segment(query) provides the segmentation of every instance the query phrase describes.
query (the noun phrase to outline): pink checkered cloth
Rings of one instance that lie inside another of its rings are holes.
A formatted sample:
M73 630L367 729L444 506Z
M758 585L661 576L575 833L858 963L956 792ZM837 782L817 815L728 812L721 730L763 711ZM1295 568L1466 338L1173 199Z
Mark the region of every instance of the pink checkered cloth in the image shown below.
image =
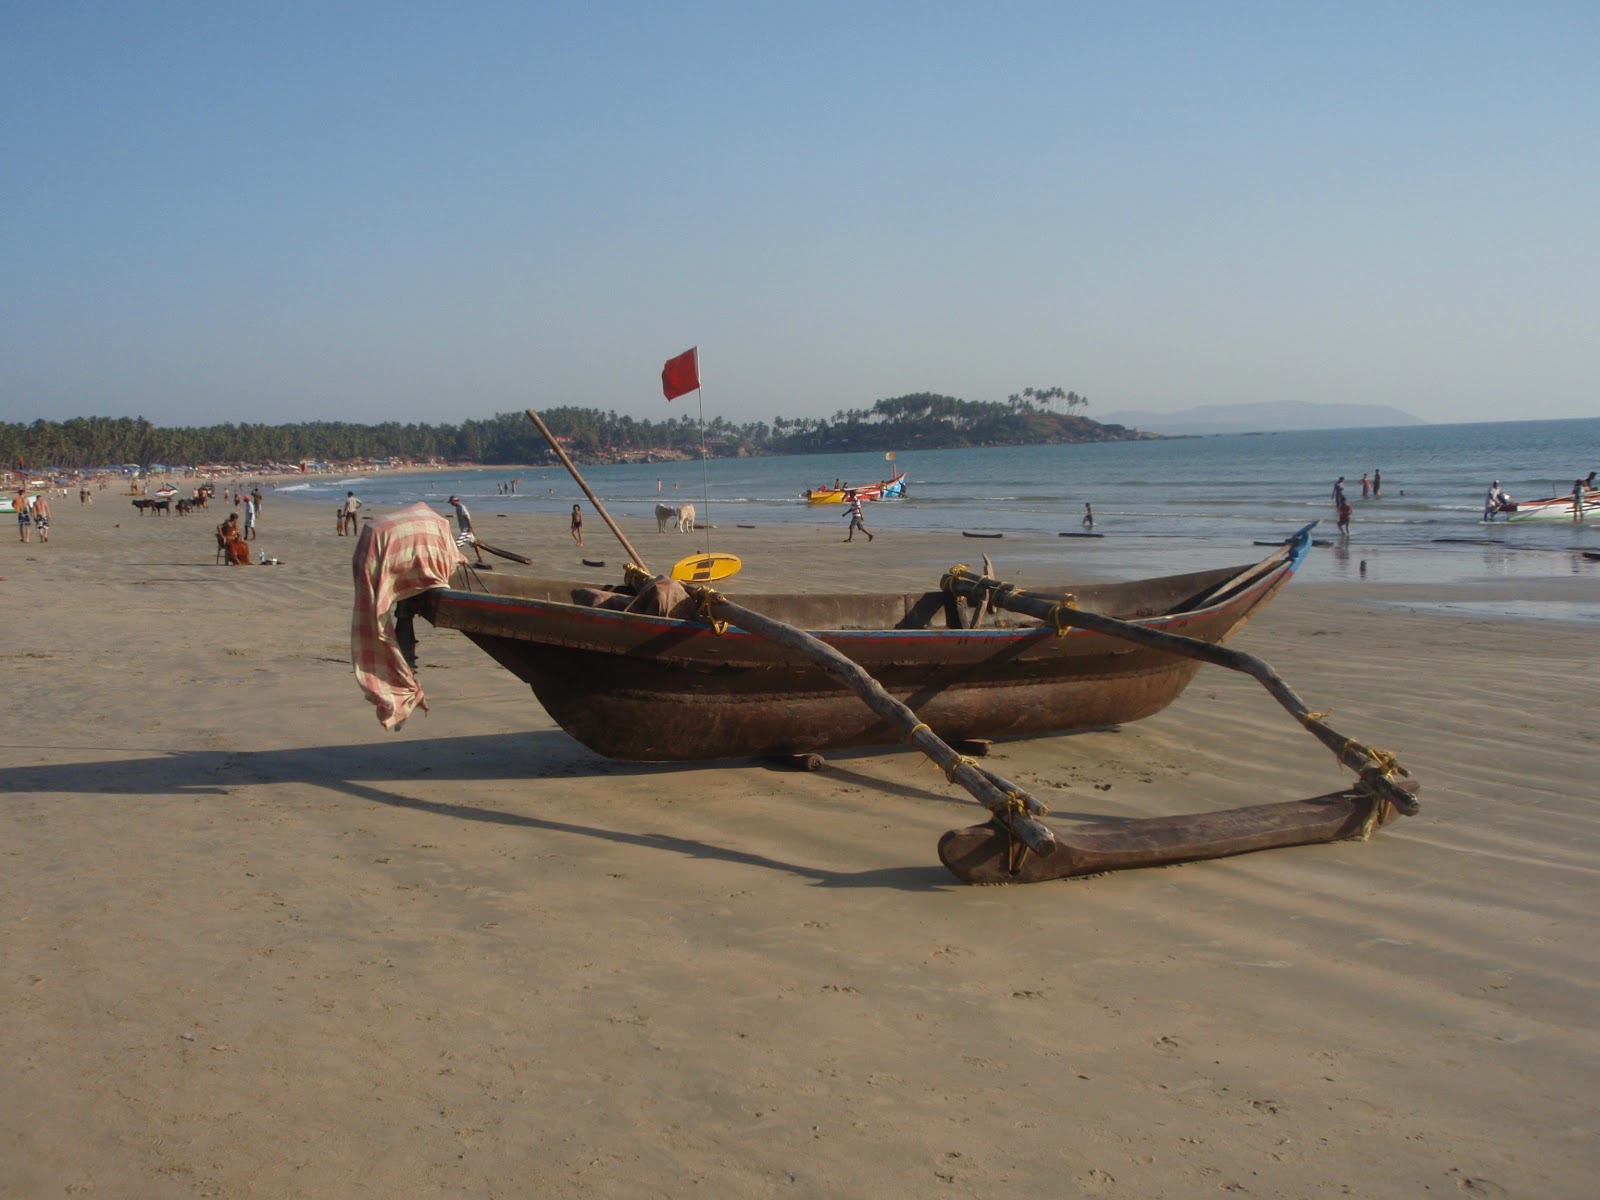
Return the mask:
M447 520L426 506L420 503L368 523L359 536L352 563L355 588L355 602L351 630L351 655L357 682L369 701L376 706L378 719L385 728L398 729L417 706L427 711L423 690L405 661L395 636L393 604L430 588L445 585L456 566L466 561L452 538Z

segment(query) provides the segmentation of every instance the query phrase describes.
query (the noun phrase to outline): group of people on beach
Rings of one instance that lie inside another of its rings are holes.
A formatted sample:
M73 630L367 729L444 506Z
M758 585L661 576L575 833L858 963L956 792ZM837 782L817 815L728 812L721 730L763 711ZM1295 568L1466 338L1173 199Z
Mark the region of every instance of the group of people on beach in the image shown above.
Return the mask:
M50 514L48 500L44 492L30 493L24 488L17 490L13 503L16 511L20 541L25 544L31 542L31 534L36 531L42 544L49 542Z
M1348 536L1350 522L1353 515L1353 508L1347 496L1345 476L1340 475L1332 487L1332 499L1335 510L1338 529L1341 535ZM1376 499L1381 496L1382 480L1381 470L1375 468L1370 475L1364 473L1361 479L1362 499Z

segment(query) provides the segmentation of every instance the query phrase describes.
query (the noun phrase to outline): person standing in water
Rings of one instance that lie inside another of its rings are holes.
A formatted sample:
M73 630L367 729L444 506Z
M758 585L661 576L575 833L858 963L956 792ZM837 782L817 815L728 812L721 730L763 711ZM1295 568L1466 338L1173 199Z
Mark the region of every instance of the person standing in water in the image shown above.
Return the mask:
M1085 514L1082 520L1083 527L1087 529L1092 529L1094 524L1094 520L1091 503L1085 503Z
M1486 493L1482 521L1492 521L1496 512L1501 508L1501 492L1500 481L1494 480Z

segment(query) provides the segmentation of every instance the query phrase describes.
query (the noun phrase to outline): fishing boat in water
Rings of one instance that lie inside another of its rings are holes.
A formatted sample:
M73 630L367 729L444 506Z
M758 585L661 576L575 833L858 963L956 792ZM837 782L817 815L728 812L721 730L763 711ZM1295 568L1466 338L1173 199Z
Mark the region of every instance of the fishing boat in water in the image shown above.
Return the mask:
M1576 511L1577 502L1575 494L1523 501L1505 500L1493 511L1511 522L1538 520L1572 520L1578 515ZM1582 490L1582 516L1586 518L1592 516L1600 517L1600 488L1587 487Z
M852 497L867 501L898 498L905 494L906 472L902 471L890 479L871 484L856 487L844 486L826 486L809 489L801 495L812 504L830 504L845 503Z

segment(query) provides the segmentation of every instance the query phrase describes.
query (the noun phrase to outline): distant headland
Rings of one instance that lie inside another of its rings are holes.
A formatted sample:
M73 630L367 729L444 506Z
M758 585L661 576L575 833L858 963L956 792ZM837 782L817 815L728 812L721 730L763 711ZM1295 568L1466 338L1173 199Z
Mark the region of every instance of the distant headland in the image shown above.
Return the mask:
M575 461L584 463L661 462L700 457L722 458L1142 440L1161 436L1081 415L1089 400L1059 388L1027 388L1002 402L971 401L927 392L876 401L869 409L839 411L831 418L782 418L737 425L718 415L701 427L698 418L682 410L658 422L587 408L565 407L540 411L543 419ZM455 425L319 422L275 425L229 424L196 428L159 428L143 418L74 418L65 422L0 423L0 462L34 472L137 466L193 467L218 463L240 468L355 464L416 465L446 462L487 466L546 463L554 455L523 412L511 412Z
M1166 436L1180 436L1413 426L1427 424L1421 419L1393 407L1373 404L1328 404L1293 401L1280 401L1245 404L1196 406L1169 413L1126 411L1108 415L1107 420Z

